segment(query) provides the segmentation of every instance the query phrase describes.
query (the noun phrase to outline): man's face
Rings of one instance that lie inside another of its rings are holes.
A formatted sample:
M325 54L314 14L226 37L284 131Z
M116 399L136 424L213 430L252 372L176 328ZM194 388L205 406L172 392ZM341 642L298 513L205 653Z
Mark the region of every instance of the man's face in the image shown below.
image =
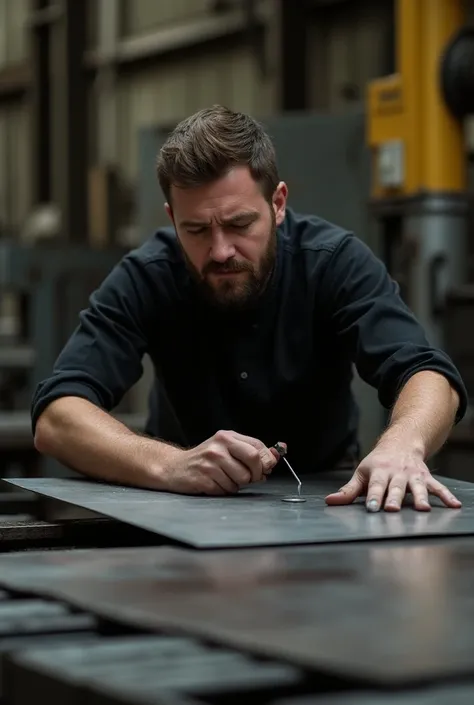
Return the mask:
M287 191L285 183L278 184L271 205L264 197L260 187L253 179L247 167L236 167L216 182L204 186L187 189L172 187L171 204L166 204L166 210L175 227L182 250L191 273L208 299L218 306L232 308L244 308L256 300L265 287L274 265L276 249L276 227L284 220Z

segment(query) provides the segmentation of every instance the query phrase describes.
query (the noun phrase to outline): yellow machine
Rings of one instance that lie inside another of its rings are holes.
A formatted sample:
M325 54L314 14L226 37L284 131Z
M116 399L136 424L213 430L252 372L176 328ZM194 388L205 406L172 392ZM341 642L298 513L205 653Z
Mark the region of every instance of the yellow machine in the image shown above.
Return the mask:
M403 275L399 272L406 298L421 320L434 343L442 343L441 313L447 288L464 282L467 275L467 163L463 131L463 116L473 110L474 41L472 29L466 28L462 0L398 0L396 4L396 51L397 73L374 81L369 85L367 139L372 152L372 205L387 228L386 256L397 271L395 249L403 266Z

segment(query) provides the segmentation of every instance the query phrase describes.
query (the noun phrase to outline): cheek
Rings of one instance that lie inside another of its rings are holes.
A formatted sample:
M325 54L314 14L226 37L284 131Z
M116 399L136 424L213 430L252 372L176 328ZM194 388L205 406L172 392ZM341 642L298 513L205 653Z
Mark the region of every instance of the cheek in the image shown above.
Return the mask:
M205 260L206 247L204 242L196 238L191 238L184 236L186 237L180 237L181 246L187 257L195 267L200 268L201 264Z
M258 262L266 250L268 243L268 233L260 233L254 234L250 237L241 239L241 241L237 243L237 248L241 255L247 259L254 262Z

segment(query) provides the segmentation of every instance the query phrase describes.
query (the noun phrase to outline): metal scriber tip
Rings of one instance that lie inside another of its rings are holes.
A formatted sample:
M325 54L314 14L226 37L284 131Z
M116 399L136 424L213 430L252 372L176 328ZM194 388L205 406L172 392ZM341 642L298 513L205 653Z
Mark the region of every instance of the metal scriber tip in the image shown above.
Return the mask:
M306 500L301 497L301 489L302 483L298 476L289 463L285 456L286 454L286 446L281 443L276 443L274 447L285 462L298 483L298 497L286 497L281 501L294 502L303 502Z
M299 495L301 491L301 486L302 484L299 478L289 463L285 457L283 457L283 459L294 476L298 483L298 491Z

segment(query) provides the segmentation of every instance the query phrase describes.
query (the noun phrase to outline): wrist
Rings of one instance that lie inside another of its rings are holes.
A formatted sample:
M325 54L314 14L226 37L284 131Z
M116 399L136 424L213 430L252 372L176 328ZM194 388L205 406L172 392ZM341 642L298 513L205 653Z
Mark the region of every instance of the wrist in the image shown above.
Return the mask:
M142 462L145 469L150 478L151 485L154 489L168 491L170 490L174 469L183 463L186 451L178 446L171 445L167 443L153 439L147 439L147 447Z
M414 455L419 456L421 460L425 460L427 454L427 450L425 442L421 435L414 428L408 428L404 425L395 423L390 426L382 435L375 446L383 449L389 447L392 449L398 447L404 451Z

